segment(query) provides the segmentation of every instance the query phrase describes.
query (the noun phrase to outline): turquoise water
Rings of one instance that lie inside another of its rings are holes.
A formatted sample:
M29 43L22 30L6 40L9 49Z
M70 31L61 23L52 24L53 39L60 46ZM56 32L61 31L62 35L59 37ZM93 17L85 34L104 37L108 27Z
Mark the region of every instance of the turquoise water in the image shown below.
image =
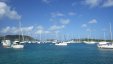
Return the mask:
M113 62L113 49L100 49L95 46L97 45L93 45L79 44L73 44L66 46L56 46L52 44L43 44L39 45L35 44L25 44L25 48L23 49L18 49L6 48L2 48L4 47L0 46L0 64L112 64Z

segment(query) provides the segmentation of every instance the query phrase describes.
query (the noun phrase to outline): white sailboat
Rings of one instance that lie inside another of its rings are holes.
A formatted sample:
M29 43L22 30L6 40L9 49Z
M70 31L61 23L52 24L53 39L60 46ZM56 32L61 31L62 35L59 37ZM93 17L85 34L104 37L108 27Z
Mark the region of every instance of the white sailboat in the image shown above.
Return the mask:
M58 41L54 44L57 46L67 46L67 43L71 43L67 41L58 42ZM66 41L66 38L65 39Z
M23 46L20 42L20 38L19 36L19 41L14 41L12 45L10 46L13 48L24 48L24 44ZM19 27L22 33L21 25L21 22L19 20ZM22 36L22 37L24 41L23 33Z
M95 44L97 42L93 41L82 41L86 44Z
M60 46L67 46L67 42L58 42L60 43L55 43L55 45Z
M83 41L83 43L88 44L94 44L98 43L92 40L90 41L89 39L92 37L91 30L89 31L90 35L88 35L88 41Z
M99 48L112 49L113 49L113 43L111 42L99 42L99 44L97 45ZM112 42L112 34L111 27L111 23L110 26L110 30L111 40Z

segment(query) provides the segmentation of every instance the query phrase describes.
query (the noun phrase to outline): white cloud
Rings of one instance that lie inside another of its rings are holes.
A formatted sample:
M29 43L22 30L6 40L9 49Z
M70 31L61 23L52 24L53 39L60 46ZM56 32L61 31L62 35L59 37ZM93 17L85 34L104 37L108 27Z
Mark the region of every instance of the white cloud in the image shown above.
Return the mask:
M34 33L36 34L40 34L44 33L44 30L38 30Z
M11 19L17 19L17 20L21 19L21 16L19 15L18 14L15 10L13 10L8 13L10 14L7 13L6 15Z
M88 26L86 25L88 24L82 24L81 28L82 26L83 28Z
M49 4L50 2L50 0L42 0L42 2Z
M62 29L66 26L62 25L60 26L54 25L52 26L48 29L54 31Z
M21 28L23 32L28 32L32 31L34 27L33 26L29 26L27 27L23 27Z
M95 7L109 7L113 6L113 0L85 0L81 2L86 5L87 5L92 8Z
M37 30L36 29L35 34L47 34L52 33L50 31L42 30Z
M93 24L96 24L97 22L97 20L96 19L92 19L92 20L87 23Z
M12 33L14 34L19 32L19 28L15 27L10 27L8 26L4 28L0 31L3 33L9 33L7 34Z
M10 0L0 0L0 2L8 2Z
M84 4L87 5L91 6L89 7L94 7L98 6L101 0L84 0Z
M61 17L65 16L63 13L59 12L54 12L50 14L53 16L51 17Z
M37 27L38 30L43 30L44 28L44 27L40 25L38 26Z
M59 30L55 30L57 31L52 31L52 34L56 34L60 32Z
M46 34L52 33L49 31L45 31L45 35Z
M61 24L65 25L69 24L70 20L71 19L60 19Z
M42 26L40 25L36 27L35 35L36 34L49 34L51 32L47 30L44 30L46 29Z
M73 16L77 14L74 12L69 12L68 15Z
M2 33L6 33L9 32L10 28L9 26L6 27L1 30Z
M28 32L32 31L34 27L32 26L24 27L18 28L20 27L10 27L8 26L4 28L0 31L3 33L7 33L10 34L8 33L16 34L21 33L21 28L22 30L22 32Z
M88 32L92 30L88 28L85 30L88 31Z
M6 17L10 19L14 19L17 20L21 19L21 16L14 10L12 10L10 6L9 6L4 2L0 2L0 18Z
M113 6L113 0L106 0L103 4L102 6L105 7L109 7Z

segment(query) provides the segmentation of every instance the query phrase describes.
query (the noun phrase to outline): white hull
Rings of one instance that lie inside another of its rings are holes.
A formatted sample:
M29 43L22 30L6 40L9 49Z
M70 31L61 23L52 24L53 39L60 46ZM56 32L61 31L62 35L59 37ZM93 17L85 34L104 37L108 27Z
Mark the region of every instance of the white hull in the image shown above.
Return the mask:
M24 45L13 45L10 47L15 48L24 48Z
M98 45L99 48L111 49L113 49L113 44L108 44L110 45L105 44L107 45Z
M55 45L60 46L67 46L67 43L55 43Z
M85 44L95 44L98 43L93 41L87 42L89 41L84 41Z
M100 45L105 45L109 43L109 42L102 41L102 42L97 43Z

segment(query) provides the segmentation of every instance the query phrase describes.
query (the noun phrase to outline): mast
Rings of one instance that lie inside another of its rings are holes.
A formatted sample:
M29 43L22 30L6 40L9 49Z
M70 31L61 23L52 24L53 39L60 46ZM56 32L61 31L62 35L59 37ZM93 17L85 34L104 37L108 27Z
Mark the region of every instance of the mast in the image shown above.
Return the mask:
M92 34L90 29L89 33L90 31L89 40L90 41L92 41L93 37L92 39Z
M55 37L56 35L56 40L58 40L58 33L56 31Z
M112 34L111 23L109 23L110 25L110 32L111 42L112 40Z
M40 35L40 43L42 41L41 37L42 39L41 33L42 35L41 31L39 35Z
M78 42L80 42L80 35L78 35Z
M23 31L22 30L21 25L21 21L19 21L19 28L21 32L20 36L22 33L22 41L24 41ZM20 40L20 39L19 38L19 40Z
M104 34L104 41L106 41L105 35L105 31Z

